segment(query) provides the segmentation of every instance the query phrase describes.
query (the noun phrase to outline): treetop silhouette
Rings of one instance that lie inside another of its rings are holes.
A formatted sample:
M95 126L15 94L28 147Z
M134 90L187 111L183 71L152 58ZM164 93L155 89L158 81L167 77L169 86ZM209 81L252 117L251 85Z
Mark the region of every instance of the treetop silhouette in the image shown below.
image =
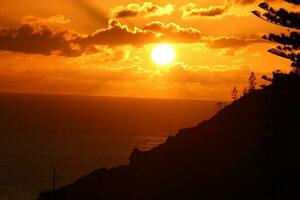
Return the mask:
M248 80L249 82L249 92L253 92L255 90L257 82L256 84L256 77L254 72L251 72L251 73Z
M268 3L264 2L259 4L259 7L265 11L262 13L256 10L251 13L262 19L274 24L284 27L289 28L287 34L284 33L280 34L271 33L263 36L263 38L273 42L279 43L279 45L275 48L270 49L269 52L278 56L291 60L292 62L291 67L292 65L294 71L298 73L300 69L300 12L289 11L283 8L277 9L273 8ZM300 5L300 0L283 0L291 4L298 6Z

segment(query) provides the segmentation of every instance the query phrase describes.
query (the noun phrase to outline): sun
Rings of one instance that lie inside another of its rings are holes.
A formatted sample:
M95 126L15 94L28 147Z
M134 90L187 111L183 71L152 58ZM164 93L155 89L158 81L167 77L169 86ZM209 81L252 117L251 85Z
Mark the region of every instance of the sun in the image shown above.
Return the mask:
M175 59L176 55L174 48L171 45L167 44L157 44L153 49L151 55L152 59L156 64L161 65L168 65L172 63Z

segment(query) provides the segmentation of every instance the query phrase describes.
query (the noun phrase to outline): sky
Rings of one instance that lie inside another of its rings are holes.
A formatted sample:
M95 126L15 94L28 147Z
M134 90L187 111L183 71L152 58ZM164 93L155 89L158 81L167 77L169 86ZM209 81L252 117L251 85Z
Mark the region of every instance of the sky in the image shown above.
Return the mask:
M277 44L264 41L261 36L270 32L282 32L282 28L268 23L251 14L252 10L260 9L257 6L260 1L252 0L206 0L192 1L180 0L168 1L164 0L148 1L94 0L45 0L41 1L23 0L0 0L0 91L6 92L89 95L151 98L167 98L217 100L230 100L232 88L236 86L240 92L248 85L248 78L251 72L255 72L259 84L266 84L259 78L263 75L270 75L273 70L289 71L290 62L266 52ZM169 44L175 49L176 59L170 65L157 65L151 58L151 53L157 44ZM285 8L286 4L279 0L269 0L271 5Z

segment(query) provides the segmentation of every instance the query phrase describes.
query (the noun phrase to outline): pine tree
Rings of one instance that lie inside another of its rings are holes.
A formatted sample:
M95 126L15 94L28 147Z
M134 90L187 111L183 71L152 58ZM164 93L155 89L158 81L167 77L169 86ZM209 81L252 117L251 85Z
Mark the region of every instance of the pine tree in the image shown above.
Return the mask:
M256 84L256 77L254 72L251 72L250 76L248 82L249 80L249 92L253 92L255 90L257 82Z
M253 11L253 14L262 19L274 24L284 27L288 28L288 34L276 34L272 33L264 36L262 38L275 42L280 44L275 48L270 49L269 52L281 57L286 58L292 61L293 71L299 73L300 67L300 12L289 11L283 8L277 9L270 7L268 3L264 2L259 4L259 7L265 11L262 13L259 11ZM300 4L300 0L283 0L294 5L299 6Z
M232 96L233 101L237 101L238 97L238 91L236 87L234 87L231 94Z

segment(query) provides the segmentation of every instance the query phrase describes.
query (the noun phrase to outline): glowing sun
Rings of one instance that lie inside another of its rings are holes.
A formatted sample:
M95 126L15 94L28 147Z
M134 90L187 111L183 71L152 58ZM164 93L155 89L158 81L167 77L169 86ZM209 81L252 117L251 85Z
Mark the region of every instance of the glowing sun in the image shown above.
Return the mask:
M167 44L159 44L154 47L151 54L152 59L156 64L161 65L168 65L172 63L175 59L176 55L174 48L171 45Z

